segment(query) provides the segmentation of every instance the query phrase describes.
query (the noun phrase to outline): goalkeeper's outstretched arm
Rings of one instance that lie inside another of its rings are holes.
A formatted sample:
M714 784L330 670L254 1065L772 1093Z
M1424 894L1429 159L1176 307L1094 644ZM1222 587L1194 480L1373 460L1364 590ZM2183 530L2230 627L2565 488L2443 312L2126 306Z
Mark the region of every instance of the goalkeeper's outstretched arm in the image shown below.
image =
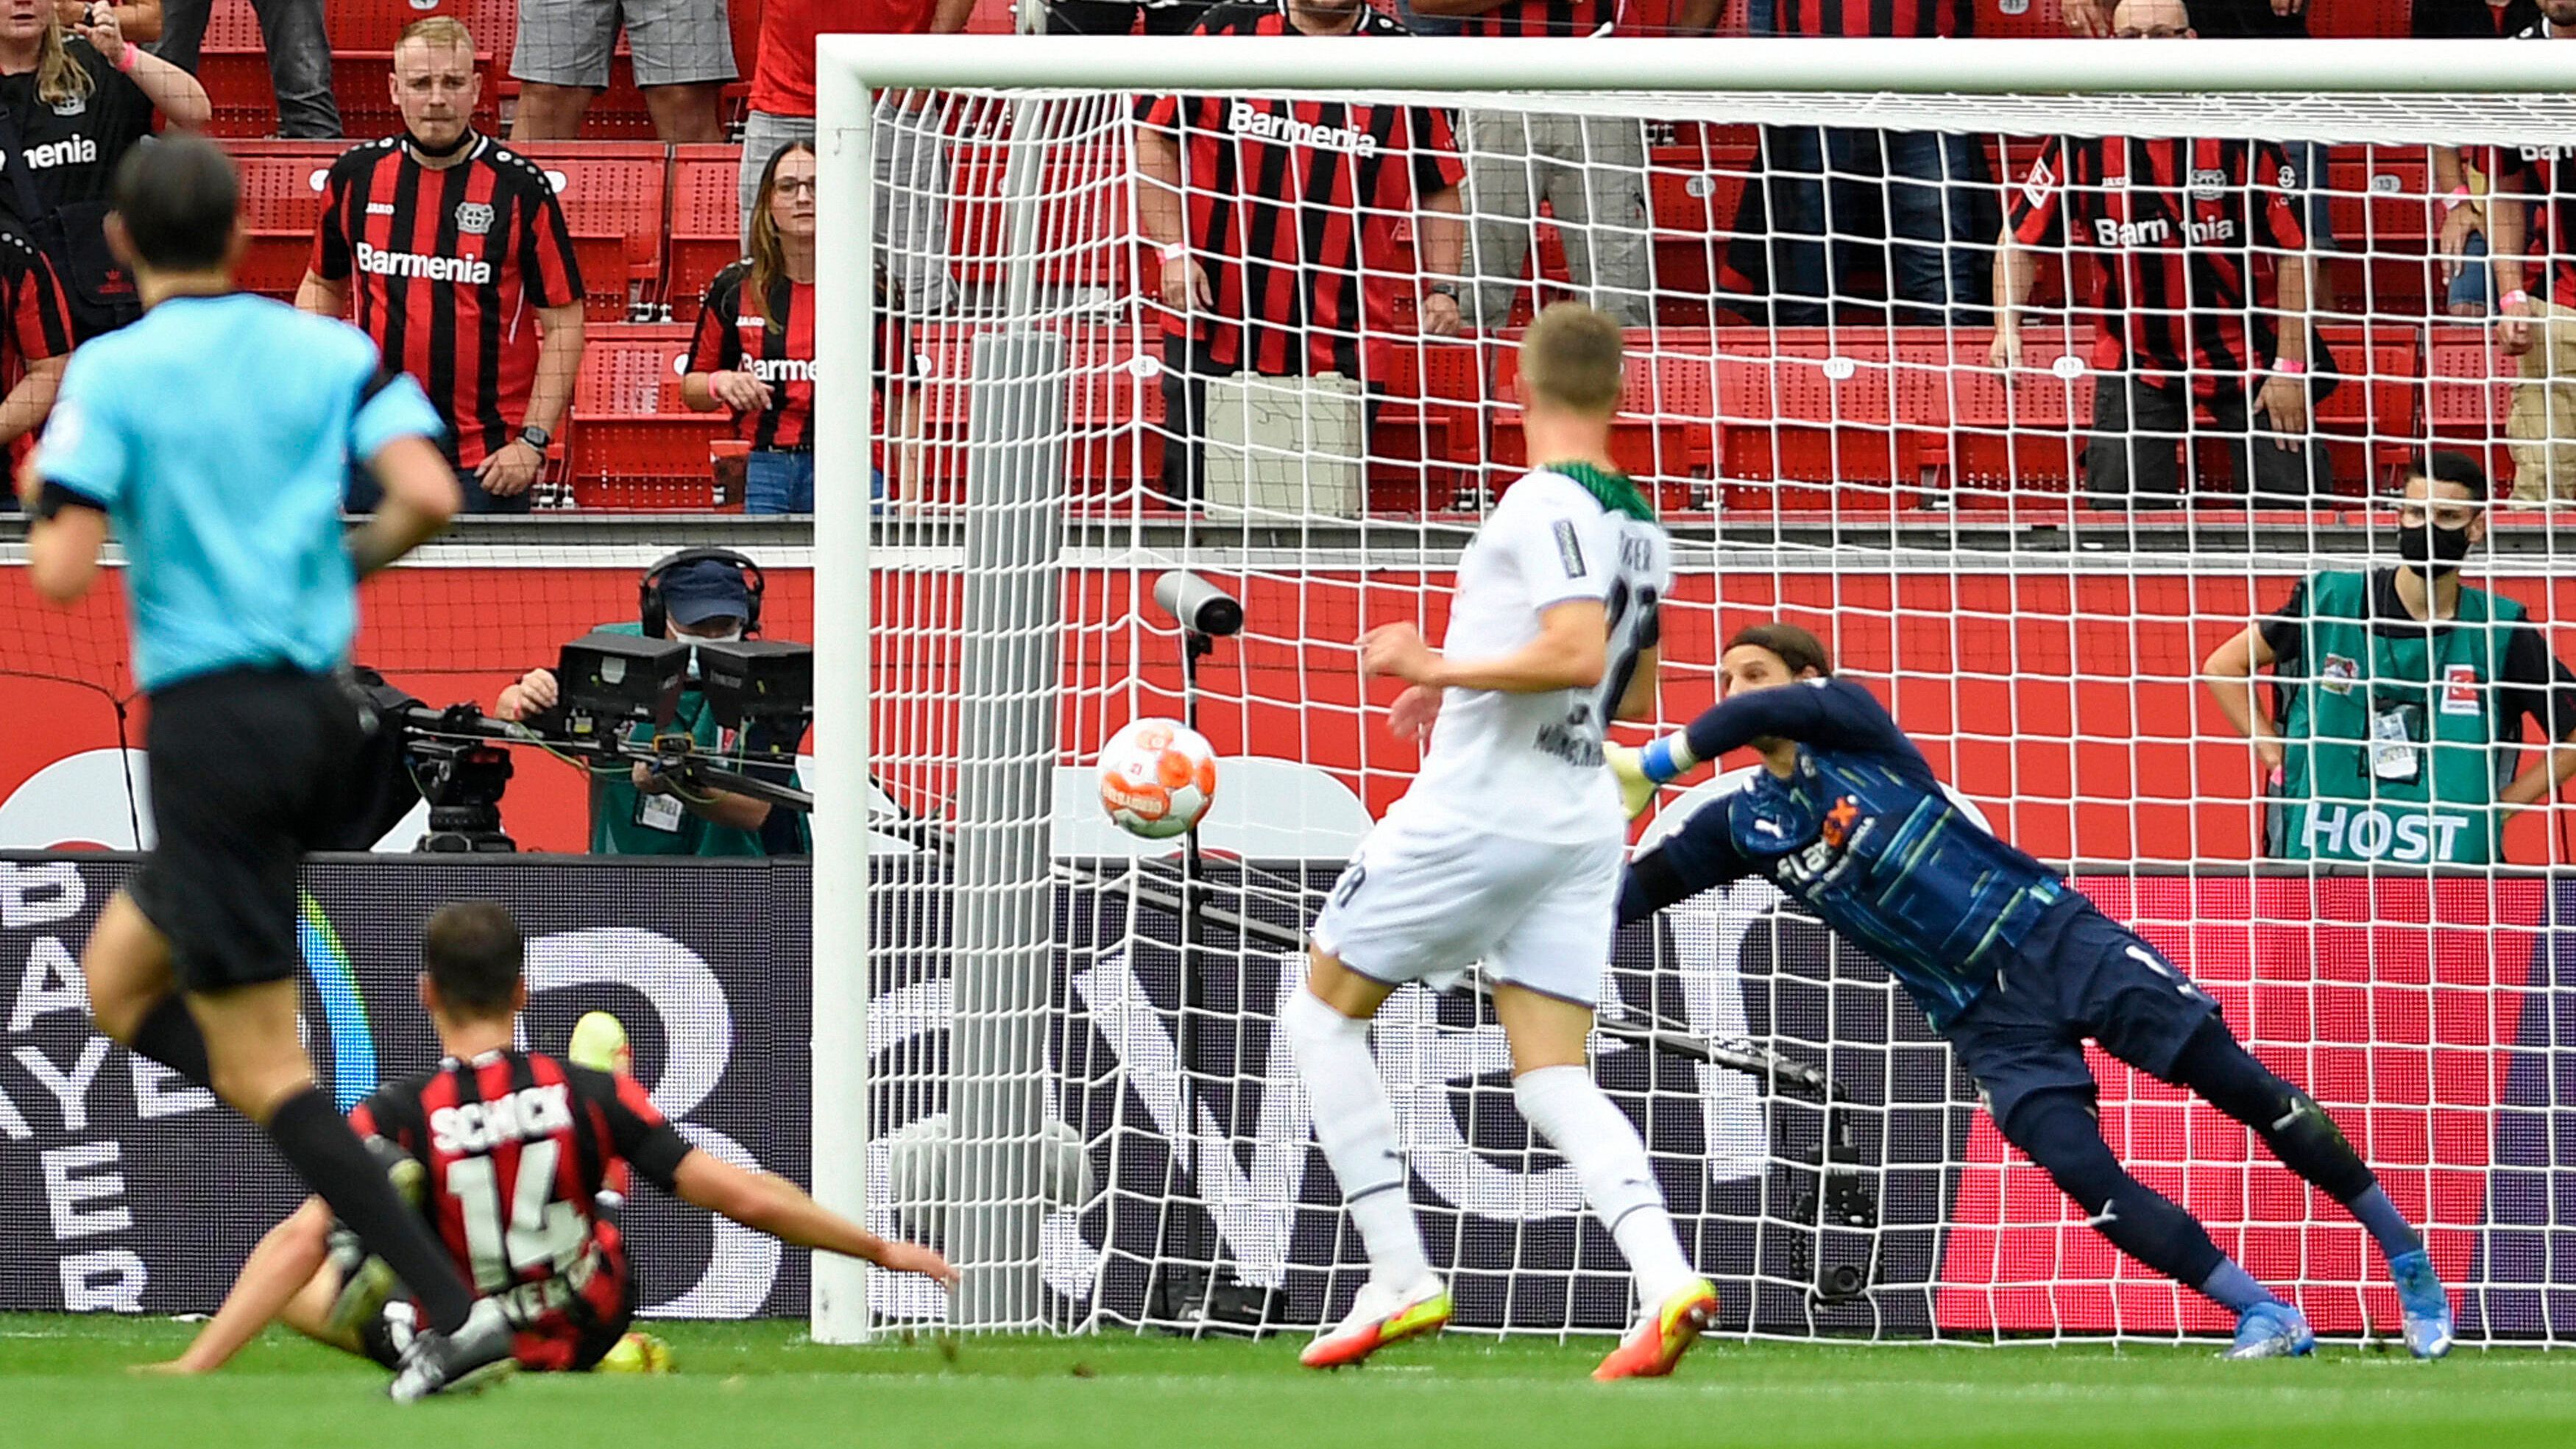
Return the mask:
M1766 739L1788 740L1831 749L1880 750L1903 746L1903 736L1875 697L1859 685L1835 678L1805 680L1794 686L1744 691L1703 712L1686 728L1650 743L1640 754L1639 762L1646 778L1660 785L1732 750Z

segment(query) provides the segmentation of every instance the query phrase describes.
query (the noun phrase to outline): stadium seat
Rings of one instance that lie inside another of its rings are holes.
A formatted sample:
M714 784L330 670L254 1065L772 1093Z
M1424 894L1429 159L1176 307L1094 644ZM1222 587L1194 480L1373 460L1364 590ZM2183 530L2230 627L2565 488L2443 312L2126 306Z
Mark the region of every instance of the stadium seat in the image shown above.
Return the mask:
M2010 385L1989 363L1990 334L1983 329L1908 329L1899 344L1899 405L1906 420L1922 428L1920 463L1949 487L1952 503L1963 509L1991 506L2019 507L2027 494L2064 494L2076 488L2093 407L2092 328L2024 327L2023 366Z
M497 130L499 97L490 39L479 22L484 0L332 0L330 22L333 47L333 81L345 136L357 141L395 133L399 123L388 92L392 43L403 25L435 14L451 14L476 28L478 66L485 78L474 124L487 131ZM273 86L255 14L247 0L214 0L201 47L199 75L213 109L206 131L215 136L251 138L273 136L277 123Z
M689 413L680 404L678 382L684 368L689 329L671 324L599 326L589 333L566 441L574 502L577 509L706 511L713 505L712 444L733 431L726 413Z
M1105 501L1141 485L1150 492L1162 466L1166 412L1160 383L1160 330L1151 327L1081 328L1070 338L1065 425L1071 444L1064 464L1072 496L1079 501ZM962 327L945 330L955 340L922 383L924 431L934 476L942 470L962 478L962 464L940 466L938 438L963 439L966 370L971 362L971 335ZM928 420L933 410L956 419L954 428L936 432Z
M1648 204L1652 227L1658 322L1698 328L1710 325L1709 300L1723 265L1743 193L1756 164L1758 142L1751 126L1678 127L1674 144L1656 146L1649 154Z
M2465 451L2483 460L2498 497L2508 496L2514 467L2504 441L2513 380L2518 376L2517 362L2496 352L2492 330L2482 325L2433 327L2428 336L2426 374L2426 432L2433 445Z
M740 148L733 145L672 147L670 234L667 292L672 317L680 321L694 321L706 288L717 272L742 256L738 184Z
M2366 495L2375 492L2391 470L2402 464L2424 435L2422 419L2424 380L2424 331L2420 327L2373 320L2369 323L2322 325L2317 330L2345 380L2317 406L2313 422L2317 431L2327 435L2337 493Z
M1974 5L1973 32L1977 38L2063 39L2068 35L2057 0L1977 0Z
M1905 419L1900 413L1893 336L1887 328L1722 328L1713 332L1718 427L1716 472L1729 507L1790 510L1833 508L1881 511L1901 505L1898 490L1925 483L1921 430L1934 424Z
M594 321L624 321L636 300L658 298L667 221L669 154L659 143L585 142L541 144L524 148L524 154L543 168L558 193L575 245L587 293L587 315Z
M240 275L244 289L290 301L309 267L323 205L323 183L329 167L347 148L342 141L285 141L273 140L237 140L228 146L241 173L242 211L248 245Z

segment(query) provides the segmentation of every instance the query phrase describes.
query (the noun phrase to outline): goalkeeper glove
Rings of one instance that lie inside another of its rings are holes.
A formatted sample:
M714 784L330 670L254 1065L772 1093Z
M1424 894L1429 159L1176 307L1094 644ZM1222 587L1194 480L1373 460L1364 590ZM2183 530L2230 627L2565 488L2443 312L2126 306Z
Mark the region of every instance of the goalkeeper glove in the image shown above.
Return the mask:
M1623 807L1628 818L1633 819L1642 814L1654 800L1658 787L1645 774L1638 751L1618 744L1605 742L1604 749L1607 762L1619 785Z

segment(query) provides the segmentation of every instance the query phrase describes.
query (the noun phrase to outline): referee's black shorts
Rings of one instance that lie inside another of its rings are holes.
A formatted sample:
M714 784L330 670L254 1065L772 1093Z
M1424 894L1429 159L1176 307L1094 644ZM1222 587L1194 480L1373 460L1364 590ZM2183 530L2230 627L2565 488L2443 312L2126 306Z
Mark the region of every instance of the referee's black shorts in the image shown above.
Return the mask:
M350 817L358 764L370 726L363 702L337 679L286 668L228 669L187 679L152 693L146 753L156 844L129 890L139 909L172 942L176 975L184 990L208 991L291 978L299 968L297 874L301 855L336 839Z

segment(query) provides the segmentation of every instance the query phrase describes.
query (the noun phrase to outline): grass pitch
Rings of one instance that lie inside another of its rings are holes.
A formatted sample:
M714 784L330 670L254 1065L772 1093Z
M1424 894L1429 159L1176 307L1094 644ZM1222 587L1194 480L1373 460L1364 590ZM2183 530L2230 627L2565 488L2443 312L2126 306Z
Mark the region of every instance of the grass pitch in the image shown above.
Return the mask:
M0 1316L0 1443L46 1449L291 1449L384 1449L415 1444L467 1449L680 1446L684 1449L944 1445L1223 1449L1474 1444L1481 1449L1572 1449L1576 1446L2078 1446L2082 1449L2398 1445L2459 1449L2576 1445L2576 1359L2534 1352L2465 1350L2439 1365L2341 1347L2304 1362L2219 1363L2208 1345L1990 1349L1704 1344L1668 1382L1595 1385L1586 1376L1606 1344L1453 1338L1390 1349L1367 1367L1329 1375L1299 1370L1292 1341L1191 1343L1155 1337L1017 1338L839 1348L812 1345L797 1324L654 1324L674 1348L679 1372L667 1377L521 1375L478 1399L398 1409L382 1400L383 1373L273 1332L221 1375L190 1381L129 1376L126 1365L175 1355L194 1329L167 1320Z

